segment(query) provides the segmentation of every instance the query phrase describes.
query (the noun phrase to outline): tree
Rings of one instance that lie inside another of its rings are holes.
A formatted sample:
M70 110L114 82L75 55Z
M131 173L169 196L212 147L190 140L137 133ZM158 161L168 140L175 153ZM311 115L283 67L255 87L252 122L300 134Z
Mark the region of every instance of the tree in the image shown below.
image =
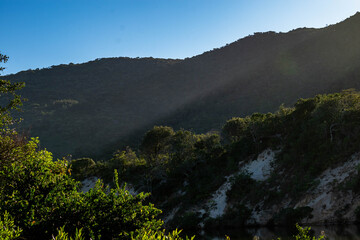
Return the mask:
M22 100L23 100L20 95L16 94L16 90L17 91L21 89L26 85L22 82L12 83L10 81L6 80L0 80L0 127L7 125L11 123L11 118L9 115L9 111L12 109L19 109L18 107L22 105ZM6 63L9 57L0 53L0 62ZM0 67L0 71L3 71L5 68L1 66Z
M154 126L152 129L147 132L146 133L143 139L140 147L142 152L147 155L153 157L154 157L159 154L164 152L170 141L171 137L175 134L174 130L170 127L166 126Z
M181 164L185 162L193 160L195 157L195 143L200 139L197 135L190 131L184 130L178 130L172 138L171 143L171 163L169 167L172 168L177 168L179 164Z
M224 150L221 144L220 139L220 135L217 133L206 133L208 134L203 134L199 135L199 139L195 144L195 150L197 154L197 158L201 161L206 162L213 160L215 160L219 157L224 153Z
M2 62L6 63L8 59L8 56L4 55L0 53L0 62ZM0 71L2 71L6 68L0 66Z
M226 124L224 125L222 130L225 136L225 137L234 142L239 140L245 133L249 125L249 123L248 119L244 118L234 117L226 122Z
M141 144L140 148L143 155L146 161L146 166L147 170L145 174L144 179L146 180L147 190L151 192L153 183L155 179L161 180L166 178L166 171L165 166L168 162L170 157L169 154L170 143L172 138L175 134L174 130L170 127L164 126L155 126L146 133Z

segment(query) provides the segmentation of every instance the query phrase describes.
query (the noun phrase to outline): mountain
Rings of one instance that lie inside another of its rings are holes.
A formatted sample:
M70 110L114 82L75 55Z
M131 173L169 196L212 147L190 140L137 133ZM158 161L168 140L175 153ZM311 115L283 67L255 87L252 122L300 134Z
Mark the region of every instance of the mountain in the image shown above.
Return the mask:
M46 69L25 71L4 77L7 79L26 82L26 87L21 94L29 100L24 107L22 128L28 130L32 136L39 136L43 145L59 157L69 154L77 156L102 156L128 144L136 144L147 129L154 125L169 125L177 129L182 128L203 132L219 129L226 120L234 116L244 116L253 112L263 112L274 111L280 104L291 105L299 98L310 97L320 93L334 92L349 88L360 89L360 12L342 22L320 29L301 28L285 33L256 33L221 48L213 50L191 58L180 60L146 58L142 59L121 58L101 59L82 64L59 65Z

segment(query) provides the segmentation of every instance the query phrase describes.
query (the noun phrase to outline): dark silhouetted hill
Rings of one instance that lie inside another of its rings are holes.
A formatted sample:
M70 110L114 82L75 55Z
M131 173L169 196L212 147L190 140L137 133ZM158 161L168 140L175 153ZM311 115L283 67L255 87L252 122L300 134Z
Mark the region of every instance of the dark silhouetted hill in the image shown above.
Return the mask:
M349 88L360 89L360 14L358 13L342 22L320 29L298 29L285 33L268 32L251 35L219 49L215 49L197 56L183 60L158 59L148 58L141 59L121 58L101 59L82 64L75 64L55 66L47 69L24 71L14 75L5 76L9 79L27 82L22 95L30 100L25 105L23 128L29 129L32 136L39 136L43 145L58 156L69 154L80 156L100 156L128 144L135 144L142 136L147 129L156 124L165 124L177 128L192 129L198 133L220 128L226 120L234 116L244 116L254 112L266 112L276 110L280 104L292 105L298 98L310 97L320 93L336 92Z

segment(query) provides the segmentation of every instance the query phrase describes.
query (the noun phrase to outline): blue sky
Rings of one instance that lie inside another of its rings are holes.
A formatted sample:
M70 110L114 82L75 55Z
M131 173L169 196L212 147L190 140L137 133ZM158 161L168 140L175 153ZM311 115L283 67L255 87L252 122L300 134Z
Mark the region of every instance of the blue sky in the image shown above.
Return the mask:
M341 21L360 10L360 0L354 0L238 0L0 0L0 19L1 25L0 52L10 57L3 74L15 73L22 70L41 68L59 64L78 63L89 61L97 58L126 56L133 57L185 58L225 45L255 32L273 31L284 32L300 27L314 27L318 28Z

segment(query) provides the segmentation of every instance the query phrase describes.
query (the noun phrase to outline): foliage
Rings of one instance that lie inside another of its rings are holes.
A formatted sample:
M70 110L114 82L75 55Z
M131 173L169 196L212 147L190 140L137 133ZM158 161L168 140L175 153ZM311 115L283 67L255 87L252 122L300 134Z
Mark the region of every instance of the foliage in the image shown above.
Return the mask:
M170 138L175 134L172 128L171 127L161 126L154 126L152 129L147 132L143 138L140 148L143 153L150 157L155 157L155 156L160 154L165 151L168 145Z
M297 224L295 225L298 231L298 234L294 236L295 238L295 240L320 240L325 239L325 235L323 234L321 235L317 238L314 236L311 237L309 233L309 231L312 229L309 227L305 227L303 228Z
M191 240L195 239L195 236L191 237L185 236L187 237L183 238L180 236L181 230L180 231L176 229L166 234L165 230L161 231L156 231L144 229L141 229L131 236L131 239L134 240Z
M0 53L0 62L2 62L6 63L8 60L8 56L4 55ZM5 68L1 66L0 67L0 71L3 71Z
M237 118L234 117L226 122L226 123L223 127L222 132L223 130L224 135L232 141L235 142L235 141L239 141L241 136L243 136L245 132L248 127L248 119L236 117Z
M281 153L278 158L278 163L286 170L293 180L288 181L289 185L285 186L285 191L290 193L292 188L299 193L309 188L312 184L313 178L329 167L345 160L358 150L360 128L358 127L360 110L360 93L350 90L339 93L324 95L319 95L313 98L304 100L300 100L295 104L294 111L288 115L284 123L287 129L286 140Z
M6 80L0 80L0 96L4 98L9 99L7 103L3 106L0 107L0 113L3 113L8 111L11 109L18 109L18 106L21 106L22 104L20 95L16 95L18 94L14 93L24 87L24 83L11 83L10 81Z
M68 163L64 160L53 161L50 153L45 150L37 151L38 139L32 139L26 142L17 143L15 135L0 136L1 145L0 154L0 206L1 212L8 211L13 215L15 224L24 230L24 235L30 238L35 235L45 237L54 232L60 227L65 226L66 231L74 232L76 228L82 228L85 236L89 236L94 239L114 237L125 238L133 231L144 227L155 230L159 229L162 222L155 217L161 212L151 204L146 205L142 204L148 195L144 194L133 196L117 184L113 190L106 186L99 180L95 188L86 193L78 192L78 183L71 178ZM115 183L117 183L117 172L115 178Z
M360 115L360 94L352 90L347 90L339 93L320 95L307 99L299 99L291 109L281 105L275 113L257 113L241 118L232 118L224 125L222 135L213 132L205 134L196 134L190 131L182 130L175 131L171 128L162 126L153 128L146 133L140 151L117 151L111 161L105 163L113 168L119 169L123 181L135 183L135 188L153 192L150 200L160 205L165 212L171 210L181 202L181 207L173 221L174 227L185 226L181 216L185 216L188 209L195 204L204 203L211 197L211 193L218 189L225 180L224 176L236 173L242 161L250 161L267 147L281 149L277 154L272 167L277 169L268 180L263 182L258 182L245 174L236 175L233 181L232 188L227 193L227 200L229 205L246 200L255 205L263 200L268 205L273 203L285 196L296 199L309 189L317 184L316 177L326 169L342 162L358 150L360 139L359 119ZM273 220L278 224L289 223L311 216L311 209L305 208L296 209L282 209ZM226 216L235 220L236 212L243 212L236 222L243 223L248 215L242 208L237 206L227 209ZM218 224L232 224L220 219ZM139 182L139 175L144 181ZM209 226L217 224L209 222ZM352 190L356 188L354 182ZM227 140L223 141L222 136Z
M82 234L82 229L78 230L78 229L75 230L75 234L74 238L70 237L69 237L68 233L65 232L65 226L59 228L56 236L52 236L52 240L84 240L83 233Z
M274 185L281 185L281 191L288 193L294 197L298 196L305 191L317 183L313 180L324 170L341 162L348 158L357 151L360 143L360 130L359 126L360 106L360 94L353 90L346 90L338 93L323 95L318 95L313 98L305 99L299 99L296 103L293 108L287 108L280 106L279 110L273 114L262 114L256 113L243 118L232 118L223 126L223 134L232 141L232 149L230 154L238 156L242 156L246 157L253 153L259 152L266 147L276 147L281 146L282 151L278 154L276 164L278 168L285 170L286 182L279 179L275 180ZM353 186L357 185L354 181Z
M80 159L75 159L70 161L71 167L71 173L73 177L80 180L88 176L89 175L94 175L95 171L94 169L96 165L95 161L93 159L89 158L78 158Z
M11 240L19 237L22 231L20 228L15 226L13 219L7 211L6 210L1 218L0 216L0 239L5 240Z
M311 227L302 227L297 224L299 223L296 223L295 226L298 232L294 237L293 235L293 239L298 240L320 240L327 239L327 238L324 231L321 232L321 236L320 234L317 238L310 233L311 229ZM281 238L277 238L277 240L281 240Z
M0 109L0 127L2 128L12 123L12 118L9 116L9 112L11 109L15 109L19 110L19 108L18 107L22 105L22 101L23 99L15 92L23 88L26 85L22 82L19 82L13 83L8 80L1 80L0 78L0 104L1 102ZM0 63L2 62L6 63L8 59L8 57L7 56L0 53ZM4 70L5 68L1 66L0 67L0 71Z

